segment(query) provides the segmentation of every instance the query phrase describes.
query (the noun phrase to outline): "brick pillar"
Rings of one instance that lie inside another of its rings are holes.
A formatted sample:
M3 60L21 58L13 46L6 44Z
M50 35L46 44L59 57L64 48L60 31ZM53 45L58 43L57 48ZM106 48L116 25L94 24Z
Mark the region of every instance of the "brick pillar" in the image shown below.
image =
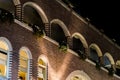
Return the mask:
M51 35L51 31L50 24L49 23L45 23L45 30L46 36L50 37Z
M68 36L67 37L67 42L70 49L74 48L73 47L73 42L72 37Z
M23 16L22 15L22 8L21 4L19 4L15 6L15 18L19 20L20 21L22 21Z
M86 57L89 57L90 54L88 48L85 48L85 53Z
M10 53L9 56L9 71L8 75L9 73L8 80L11 80L12 76L12 61L13 63L12 58L12 53Z
M18 53L14 51L12 54L12 66L11 64L12 72L12 76L11 74L12 78L9 80L18 80L18 76L19 64L19 54Z
M30 63L29 68L29 80L33 79L32 78L32 59L30 59L29 62Z

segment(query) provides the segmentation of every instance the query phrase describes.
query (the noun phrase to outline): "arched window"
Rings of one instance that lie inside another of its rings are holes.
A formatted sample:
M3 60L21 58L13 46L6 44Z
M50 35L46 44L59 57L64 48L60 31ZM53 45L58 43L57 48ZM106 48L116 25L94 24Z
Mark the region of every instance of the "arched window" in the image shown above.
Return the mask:
M83 71L78 70L71 72L67 78L65 79L68 80L91 80L91 78Z
M4 37L0 37L0 77L2 77L8 78L9 72L9 54L10 56L9 52L12 51L11 45L9 41L5 38ZM0 79L1 79L2 78L0 78Z
M30 55L29 57L30 51L29 50L23 47L20 51L19 54L19 70L18 75L19 79L24 80L29 80L29 73L30 63L29 58L30 60Z
M47 80L47 66L46 62L42 59L44 57L38 59L38 80Z
M2 41L0 41L0 75L2 76L6 76L6 70L7 64L7 60L8 54L7 56L8 47L7 43L6 43Z

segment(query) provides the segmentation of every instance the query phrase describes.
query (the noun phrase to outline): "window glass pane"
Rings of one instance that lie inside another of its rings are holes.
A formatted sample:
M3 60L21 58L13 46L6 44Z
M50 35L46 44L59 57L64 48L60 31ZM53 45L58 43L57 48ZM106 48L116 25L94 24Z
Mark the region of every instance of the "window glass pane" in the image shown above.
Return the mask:
M28 59L22 56L20 56L20 67L26 68L27 70L28 64Z
M0 42L0 48L1 48L5 50L9 50L8 46L5 42L1 41Z
M77 76L75 76L70 79L72 80L81 80L83 79Z
M0 75L2 76L6 76L6 69L7 59L7 55L3 53L0 52Z
M41 58L38 63L39 64L45 66L47 65L45 63Z
M27 51L21 50L20 53L20 57L19 64L20 62L19 69L19 74L18 72L19 76L19 79L22 80L27 80L27 76L28 68L28 56L26 52Z
M19 74L19 80L27 80L26 77L27 73L26 73L22 71L21 71L17 74Z
M41 59L38 61L38 80L44 80L45 78L45 74L46 66L44 65L46 65L44 61Z
M106 56L104 56L104 65L105 67L109 67L110 69L111 65L109 58Z
M6 70L5 71L6 67L6 66L2 64L0 64L0 76L5 76Z

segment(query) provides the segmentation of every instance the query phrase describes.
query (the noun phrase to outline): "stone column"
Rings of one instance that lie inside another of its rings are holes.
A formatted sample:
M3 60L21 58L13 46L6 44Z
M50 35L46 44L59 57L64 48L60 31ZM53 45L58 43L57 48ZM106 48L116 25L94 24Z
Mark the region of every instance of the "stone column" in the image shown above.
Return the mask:
M73 49L73 42L72 38L73 37L67 36L67 42L70 49Z

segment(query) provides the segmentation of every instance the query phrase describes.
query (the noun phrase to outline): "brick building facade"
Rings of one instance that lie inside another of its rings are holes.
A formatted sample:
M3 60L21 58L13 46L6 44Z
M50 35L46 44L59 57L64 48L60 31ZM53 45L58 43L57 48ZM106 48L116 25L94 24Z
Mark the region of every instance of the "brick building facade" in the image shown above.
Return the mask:
M4 0L1 0L0 3L1 4L0 9L0 80L19 80L20 77L21 79L20 80L120 80L120 72L119 74L120 66L120 55L119 57L120 47L115 44L108 38L87 21L76 13L70 8L66 5L60 0L51 0L53 1L47 0L12 0L8 1L10 5L2 5L4 2ZM14 21L9 22L9 16L6 16L11 13L12 13L14 20L13 18ZM9 9L10 6L13 9ZM8 4L7 1L6 4Z

